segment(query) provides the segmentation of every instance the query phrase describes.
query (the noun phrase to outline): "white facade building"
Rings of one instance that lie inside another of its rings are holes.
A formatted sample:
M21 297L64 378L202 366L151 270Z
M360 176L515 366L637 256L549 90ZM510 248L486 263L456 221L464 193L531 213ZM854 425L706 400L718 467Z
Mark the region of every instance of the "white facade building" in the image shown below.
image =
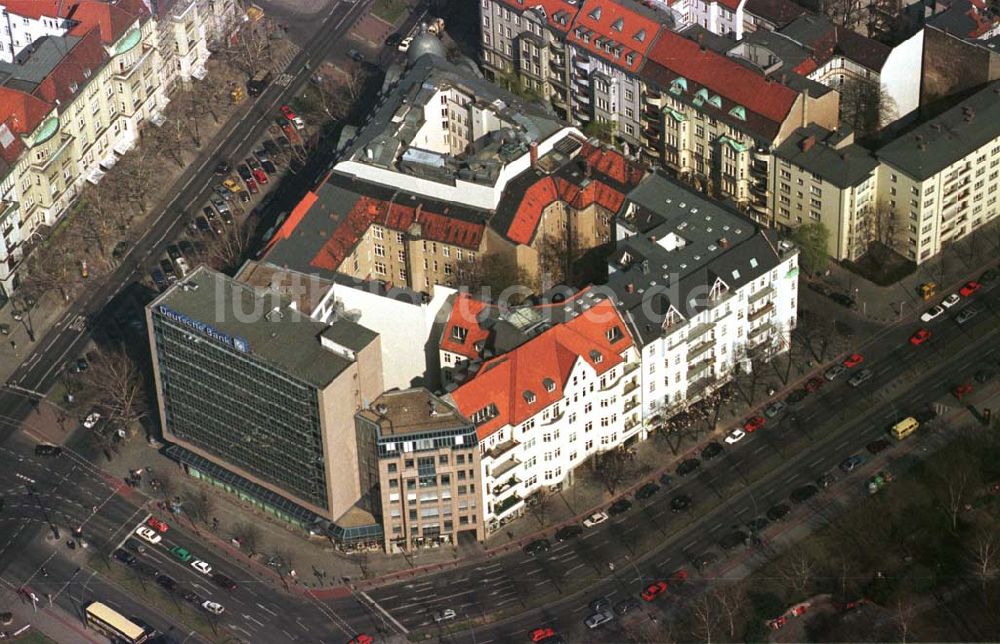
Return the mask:
M40 0L26 2L22 1L11 3L0 3L0 61L12 62L18 53L43 36L63 36L75 25L75 21L62 17L45 15L45 9L55 6L51 2L47 3Z

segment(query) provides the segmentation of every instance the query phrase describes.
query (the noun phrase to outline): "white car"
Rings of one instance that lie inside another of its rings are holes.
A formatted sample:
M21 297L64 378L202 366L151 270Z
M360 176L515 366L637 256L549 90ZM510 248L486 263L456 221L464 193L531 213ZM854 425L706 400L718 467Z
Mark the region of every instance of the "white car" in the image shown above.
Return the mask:
M296 116L291 120L296 130L300 130L300 131L305 129L306 125L304 121L301 117Z
M400 43L397 48L399 52L407 52L409 47L413 40L413 37L405 37Z
M440 623L454 619L456 617L456 613L452 608L447 608L442 610L434 615L434 619L436 623Z
M743 429L737 428L725 437L724 441L728 444L732 445L742 440L746 435L746 433Z
M958 293L954 293L943 299L941 303L945 308L950 308L956 304L960 301L960 297Z
M184 257L178 257L174 262L175 266L180 277L184 277L190 273L190 266Z
M162 538L156 531L148 527L143 526L138 528L135 532L139 537L152 544L158 544Z
M940 305L936 305L921 315L921 321L925 322L929 322L933 320L939 316L944 312L944 308Z
M205 575L209 575L212 571L212 567L207 562L197 559L190 563L191 567Z
M608 520L608 514L602 511L599 511L594 513L588 517L582 522L585 527L593 527L602 523Z
M84 428L91 429L99 422L101 418L101 414L95 411L90 413L85 419L83 423Z
M220 615L225 611L224 607L220 604L213 601L207 600L200 605L207 611L216 615Z

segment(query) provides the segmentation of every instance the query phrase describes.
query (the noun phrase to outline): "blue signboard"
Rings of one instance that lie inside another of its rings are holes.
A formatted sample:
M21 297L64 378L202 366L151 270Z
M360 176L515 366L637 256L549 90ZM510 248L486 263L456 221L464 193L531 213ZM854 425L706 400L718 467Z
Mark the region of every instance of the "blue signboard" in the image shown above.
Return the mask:
M250 345L246 339L236 336L231 336L216 329L212 326L194 319L184 314L175 311L166 305L161 304L158 308L159 312L166 317L174 321L190 327L198 331L206 336L233 348L238 351L246 353L250 353Z

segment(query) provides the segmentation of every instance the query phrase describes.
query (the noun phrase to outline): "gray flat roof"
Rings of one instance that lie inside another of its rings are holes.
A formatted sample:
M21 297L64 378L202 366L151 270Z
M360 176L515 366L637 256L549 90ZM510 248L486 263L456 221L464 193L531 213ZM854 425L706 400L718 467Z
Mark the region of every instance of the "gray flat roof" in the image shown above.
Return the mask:
M993 81L976 93L939 115L913 128L876 151L878 158L918 180L924 180L1000 136L1000 81Z
M195 331L217 341L220 333L236 341L242 340L248 353L283 372L318 388L324 388L352 364L349 360L322 347L320 337L336 327L337 342L357 351L373 340L376 334L352 322L340 320L328 326L289 308L289 301L274 294L262 298L253 287L201 266L150 304L154 314L177 320L176 313L196 324L186 323ZM200 328L198 324L208 325L210 329Z
M473 424L461 415L456 409L424 388L413 388L400 391L391 391L384 393L375 400L370 407L358 412L358 415L379 425L379 436L401 436L409 434L466 428L473 432Z
M839 134L813 124L795 131L773 152L776 156L819 176L826 181L840 188L856 186L866 180L879 163L870 150L854 143L835 149L832 142ZM803 142L810 137L814 137L815 143L807 150L803 150Z

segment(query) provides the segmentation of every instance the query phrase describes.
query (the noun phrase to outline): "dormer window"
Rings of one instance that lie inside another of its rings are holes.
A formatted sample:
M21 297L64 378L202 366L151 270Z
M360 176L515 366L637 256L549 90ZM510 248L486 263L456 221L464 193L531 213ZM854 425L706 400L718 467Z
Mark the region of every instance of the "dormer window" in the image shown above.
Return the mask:
M456 325L451 328L451 338L456 341L463 344L467 337L469 329Z
M623 333L621 327L616 325L616 326L609 328L606 332L606 337L610 343L614 343L623 338Z
M592 350L588 353L591 359L595 364L600 364L603 360L603 356L598 350Z
M631 66L634 62L635 58L635 54L634 53L630 53L626 55L626 63Z
M620 32L623 30L624 25L623 18L619 17L616 21L613 22L611 26L613 30Z
M530 405L535 403L536 399L535 393L529 390L525 390L523 393L523 397L527 404Z
M587 15L592 19L596 21L601 19L602 12L602 8L599 6L592 11Z
M639 42L644 42L644 41L646 37L646 33L644 29L640 29L634 36L634 39Z
M546 391L550 393L554 391L556 386L554 381L550 378L543 378L543 385Z

